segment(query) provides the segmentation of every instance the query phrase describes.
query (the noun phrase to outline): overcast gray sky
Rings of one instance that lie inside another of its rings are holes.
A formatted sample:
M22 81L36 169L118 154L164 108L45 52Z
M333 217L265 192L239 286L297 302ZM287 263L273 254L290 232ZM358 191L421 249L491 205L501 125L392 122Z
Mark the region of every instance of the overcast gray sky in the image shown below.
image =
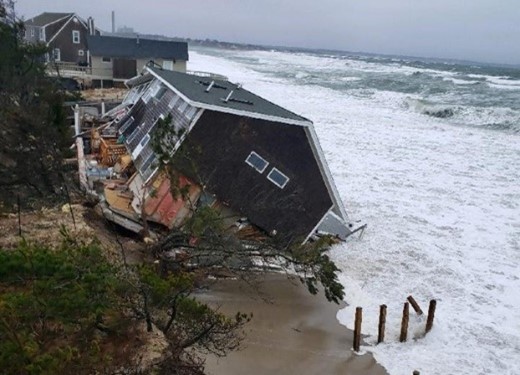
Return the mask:
M93 16L97 26L104 30L111 31L111 10L116 11L116 27L127 25L142 33L153 33L175 36L260 44L333 49L391 54L462 59L513 64L520 64L520 0L183 0L17 0L16 10L27 19L45 11L60 12L75 12L83 18Z

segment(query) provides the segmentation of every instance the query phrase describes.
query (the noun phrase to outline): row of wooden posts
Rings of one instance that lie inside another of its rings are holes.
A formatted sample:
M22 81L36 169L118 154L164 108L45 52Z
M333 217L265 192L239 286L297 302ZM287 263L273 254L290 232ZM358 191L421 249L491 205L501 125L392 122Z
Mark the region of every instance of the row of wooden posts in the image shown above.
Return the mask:
M403 314L401 323L400 342L406 342L408 334L409 312L409 306L411 305L419 317L424 314L419 305L411 295L407 297L407 302L404 303L403 310ZM355 315L354 335L353 346L354 351L358 352L360 351L361 337L362 313L362 307L357 307ZM378 344L384 342L385 336L386 316L387 306L383 304L380 308L378 330L378 337L377 342ZM425 334L432 330L436 306L436 300L430 300L425 330Z

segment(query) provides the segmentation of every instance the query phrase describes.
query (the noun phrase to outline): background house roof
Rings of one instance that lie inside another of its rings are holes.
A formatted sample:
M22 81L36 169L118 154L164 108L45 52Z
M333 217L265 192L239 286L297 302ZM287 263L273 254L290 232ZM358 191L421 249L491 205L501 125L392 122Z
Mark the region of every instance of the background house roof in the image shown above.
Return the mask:
M148 69L163 79L174 87L189 99L195 102L241 111L251 112L269 116L279 117L292 120L310 122L310 120L296 114L246 90L238 85L224 80L220 80L172 71L154 67L148 67Z
M115 58L147 58L151 59L155 58L170 59L188 60L188 46L186 42L155 40L139 38L131 38L108 36L88 36L87 41L91 56L99 56Z
M26 21L25 22L26 25L33 26L37 26L41 27L59 20L66 17L71 16L75 13L53 13L45 12L41 14L30 19Z

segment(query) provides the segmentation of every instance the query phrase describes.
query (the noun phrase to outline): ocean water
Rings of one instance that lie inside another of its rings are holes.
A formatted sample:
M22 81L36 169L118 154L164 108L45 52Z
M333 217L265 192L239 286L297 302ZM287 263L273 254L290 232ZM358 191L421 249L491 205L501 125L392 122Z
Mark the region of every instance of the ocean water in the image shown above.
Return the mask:
M347 308L338 311L337 319L349 328L353 327L355 306L363 307L363 333L369 335L363 350L372 353L391 375L410 374L416 369L427 375L520 374L520 69L514 69L426 60L327 53L224 50L198 47L191 49L189 69L220 73L258 94L312 120L333 176L352 223L369 225L361 238L356 235L332 249L332 256L341 269L340 280L345 285ZM424 318L411 317L408 343L398 343L402 306L410 293L427 311L429 299L437 299L437 311L433 330L424 337ZM378 311L381 304L388 305L386 343L376 346Z

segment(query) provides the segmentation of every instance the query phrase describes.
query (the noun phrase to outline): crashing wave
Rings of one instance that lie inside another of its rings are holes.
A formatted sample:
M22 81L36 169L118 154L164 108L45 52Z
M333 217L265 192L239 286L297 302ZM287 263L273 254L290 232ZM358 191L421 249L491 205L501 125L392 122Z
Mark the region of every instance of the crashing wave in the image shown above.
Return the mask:
M422 114L437 118L449 118L454 116L456 108L452 106L446 106L429 102L425 100L415 99L408 98L405 102L405 105L415 111Z
M440 108L438 109L425 109L422 113L426 115L438 118L448 118L453 116L455 111L451 108Z

